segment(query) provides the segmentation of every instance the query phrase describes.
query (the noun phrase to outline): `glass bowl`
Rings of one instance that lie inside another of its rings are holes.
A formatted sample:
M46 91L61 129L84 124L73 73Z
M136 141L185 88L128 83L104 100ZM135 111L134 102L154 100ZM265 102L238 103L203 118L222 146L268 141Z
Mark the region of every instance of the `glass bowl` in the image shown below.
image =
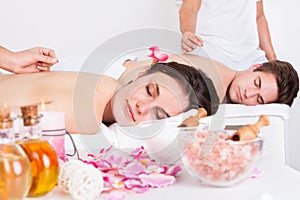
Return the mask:
M226 187L233 186L250 177L253 172L260 157L263 145L263 139L260 135L256 138L252 140L242 141L234 141L230 139L232 131L198 131L197 134L185 134L180 136L181 146L184 150L182 158L185 167L189 173L203 184L211 186L222 187Z
M205 129L206 131L209 127L205 124L201 124L197 127L189 127L179 128L178 126L181 122L168 122L163 128L158 131L158 133L151 137L147 138L144 146L150 156L154 159L159 163L163 165L171 165L175 163L180 160L182 155L186 150L183 145L182 147L181 138L182 135L187 135L194 136L197 134L197 130L201 129L201 130ZM188 147L188 142L192 143L192 139L191 141L186 141L186 147Z

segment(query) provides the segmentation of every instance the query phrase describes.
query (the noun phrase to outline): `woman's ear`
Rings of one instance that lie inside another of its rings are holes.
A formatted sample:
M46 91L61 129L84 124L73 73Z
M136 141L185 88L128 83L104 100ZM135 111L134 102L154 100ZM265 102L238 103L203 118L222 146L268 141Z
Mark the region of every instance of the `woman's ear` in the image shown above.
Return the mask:
M253 71L258 68L262 66L262 64L253 64L252 67L251 65L249 69Z

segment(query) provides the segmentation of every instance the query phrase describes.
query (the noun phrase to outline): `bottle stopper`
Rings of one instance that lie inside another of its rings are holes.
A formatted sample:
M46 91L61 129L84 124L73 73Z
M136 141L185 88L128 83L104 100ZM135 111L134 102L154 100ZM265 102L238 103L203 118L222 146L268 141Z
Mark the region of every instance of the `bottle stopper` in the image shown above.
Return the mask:
M5 129L12 128L13 124L13 120L10 117L10 110L5 103L3 108L2 106L0 109L0 129Z
M38 106L39 105L30 105L26 106L22 106L21 109L22 115L24 126L33 126L38 124L39 123Z
M264 126L266 126L270 124L270 122L269 118L265 115L261 115L259 118L259 120L254 124L247 125L240 128L232 135L231 139L234 141L239 141L255 139L258 135L260 129Z
M203 108L199 108L196 116L191 116L184 120L178 127L195 127L199 125L200 124L199 120L203 117L207 116L207 111Z

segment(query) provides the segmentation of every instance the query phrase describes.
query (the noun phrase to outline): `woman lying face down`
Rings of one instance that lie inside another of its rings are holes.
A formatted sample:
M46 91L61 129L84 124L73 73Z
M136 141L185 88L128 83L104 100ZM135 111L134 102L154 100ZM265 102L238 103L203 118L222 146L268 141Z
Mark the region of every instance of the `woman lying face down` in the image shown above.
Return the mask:
M0 76L0 89L1 93L0 102L6 102L14 112L18 112L20 106L36 104L42 101L48 102L45 109L53 111L65 111L66 127L69 132L74 133L91 134L97 132L101 123L111 123L118 122L120 125L127 126L135 125L141 122L145 121L161 119L177 115L192 108L202 107L206 109L209 115L214 114L217 110L219 104L219 100L211 80L200 70L173 62L169 63L162 63L153 65L146 71L133 81L128 83L123 83L122 80L117 81L107 76L100 76L96 74L71 72L50 72L31 74L22 74L4 75Z

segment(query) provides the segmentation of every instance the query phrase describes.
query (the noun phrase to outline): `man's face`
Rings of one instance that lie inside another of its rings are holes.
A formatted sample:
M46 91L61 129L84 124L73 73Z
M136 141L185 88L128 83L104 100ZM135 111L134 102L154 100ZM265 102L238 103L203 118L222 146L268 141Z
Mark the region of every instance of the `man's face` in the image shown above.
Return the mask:
M115 120L120 124L124 126L136 125L137 124L144 121L148 121L166 118L168 117L177 115L183 112L189 105L189 99L185 93L181 85L173 78L167 75L160 72L156 72L156 73L148 75L143 76L139 78L131 83L119 89L119 90L115 95L112 101L112 110Z
M246 71L238 72L236 76L232 82L228 92L229 97L232 102L240 104L251 105L265 104L275 102L278 98L278 88L275 76L273 74L259 71L253 72L254 68L251 68Z

